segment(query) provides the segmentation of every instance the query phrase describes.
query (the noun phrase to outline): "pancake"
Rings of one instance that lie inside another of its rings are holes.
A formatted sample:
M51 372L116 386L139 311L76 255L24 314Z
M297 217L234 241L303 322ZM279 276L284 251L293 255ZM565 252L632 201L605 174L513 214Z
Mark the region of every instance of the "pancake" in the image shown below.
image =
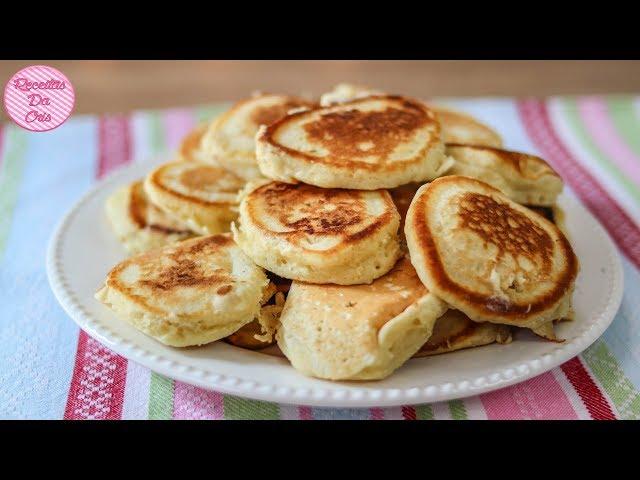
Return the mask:
M550 321L562 318L569 312L575 280L578 270L578 261L567 239L555 225L536 213L512 201L490 185L471 178L459 176L448 176L433 181L419 189L409 209L405 226L405 233L412 262L426 287L454 308L460 310L475 321L507 324L534 329Z
M203 136L208 128L208 124L200 124L187 134L183 139L177 153L177 160L186 161L206 161L206 156L201 147L201 141Z
M563 187L562 179L545 161L537 156L495 148L452 144L448 144L446 151L455 161L448 173L452 175L463 175L481 180L500 190L511 199L518 203L536 206L550 206L554 204Z
M266 127L261 127L256 138L256 154L262 175L272 179L291 183L302 182L325 188L344 188L370 190L394 187L408 183L429 180L444 174L453 162L446 157L440 135L440 126L433 113L421 102L397 96L371 96L336 105L291 114Z
M196 238L133 257L118 264L108 273L104 285L96 294L96 298L114 311L117 316L153 338L167 345L181 347L206 344L227 336L251 321L259 315L264 290L268 287L269 282L264 272L249 259L233 241L230 234Z
M201 144L207 161L213 162L247 180L261 177L256 161L255 150L255 136L260 125L268 125L286 115L288 111L303 107L307 108L314 107L314 103L299 97L274 94L260 94L251 98L243 100L232 106L230 110L218 117L213 121L204 135Z
M458 144L482 146L502 148L502 140L500 135L488 126L482 123L470 115L440 106L429 104L429 108L433 110L441 124L442 130L442 136L444 144Z
M509 326L493 324L488 322L482 323L475 322L458 310L450 309L436 321L432 335L413 357L421 357L439 354L496 343L510 343L512 339L511 331Z
M333 380L372 380L385 378L412 356L429 338L437 318L445 312L447 306L428 291L421 283L409 261L403 257L391 271L371 284L346 286L310 284L294 281L280 319L281 324L276 335L278 346L296 369L309 376Z
M304 184L290 184L278 182L269 182L250 186L240 205L239 225L232 227L235 239L248 256L265 269L285 278L315 283L334 283L342 285L368 283L389 271L400 256L398 234L399 216L388 193L384 190L372 191L363 191L336 189L324 189Z
M128 252L134 254L139 253L192 237L194 233L184 224L174 219L149 202L148 198L144 191L142 181L138 181L120 188L107 199L105 207L107 217L116 235Z
M145 190L151 201L164 211L187 225L194 231L204 235L219 233L229 231L229 225L237 216L237 195L239 191L245 184L244 180L219 167L196 161L185 162L179 161L173 161L165 164L157 168L148 175L144 184Z

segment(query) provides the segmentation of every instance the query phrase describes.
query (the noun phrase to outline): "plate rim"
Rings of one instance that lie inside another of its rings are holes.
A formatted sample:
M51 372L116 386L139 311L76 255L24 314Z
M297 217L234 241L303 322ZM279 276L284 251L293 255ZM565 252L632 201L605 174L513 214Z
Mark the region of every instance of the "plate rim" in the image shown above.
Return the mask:
M608 233L596 218L577 200L562 194L558 201L580 208L592 219L597 231L609 245L607 252L609 256L611 287L607 301L591 326L573 341L561 344L553 351L469 380L404 388L373 388L368 386L358 389L292 387L270 383L261 383L184 364L147 350L124 338L97 320L83 307L70 287L62 265L61 254L64 243L64 236L72 220L88 200L142 165L151 165L147 162L137 162L118 169L97 182L80 197L58 222L49 240L46 257L47 276L51 289L63 309L82 330L117 353L128 359L170 378L210 390L251 399L284 404L341 408L389 407L446 401L486 393L522 382L553 369L582 352L596 341L611 324L621 304L624 289L623 269L618 249Z

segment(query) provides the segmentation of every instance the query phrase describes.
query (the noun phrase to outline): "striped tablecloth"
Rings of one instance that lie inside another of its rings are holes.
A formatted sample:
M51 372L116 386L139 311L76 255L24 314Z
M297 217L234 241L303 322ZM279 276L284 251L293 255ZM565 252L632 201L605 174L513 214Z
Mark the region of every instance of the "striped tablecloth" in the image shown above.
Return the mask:
M0 418L21 419L508 419L639 419L640 411L640 97L612 96L513 100L504 98L442 99L442 103L469 112L496 128L504 137L507 148L536 153L547 159L565 180L569 194L577 196L608 230L622 253L626 288L621 309L606 334L584 353L556 369L521 384L475 397L430 405L359 409L328 409L282 405L253 401L208 391L166 378L115 354L77 328L59 306L48 286L45 270L45 252L50 233L63 214L94 181L116 167L175 149L183 135L198 122L211 119L224 105L104 116L75 116L59 128L45 133L29 133L12 124L0 125Z

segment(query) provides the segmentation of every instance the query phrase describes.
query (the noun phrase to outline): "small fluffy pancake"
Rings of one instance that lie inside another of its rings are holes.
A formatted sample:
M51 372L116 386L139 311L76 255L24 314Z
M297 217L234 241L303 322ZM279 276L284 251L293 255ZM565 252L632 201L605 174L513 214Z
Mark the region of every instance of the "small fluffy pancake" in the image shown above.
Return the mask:
M201 147L201 140L208 127L206 124L200 124L186 135L183 139L177 153L177 159L183 161L206 161L206 157Z
M202 148L208 161L213 162L233 172L247 181L261 176L256 161L255 148L255 136L260 125L268 125L286 115L288 111L304 107L309 108L316 105L312 102L295 96L272 94L260 94L251 98L240 101L224 114L218 117L213 121L202 139Z
M129 253L135 254L183 240L194 235L186 225L174 219L149 202L144 190L142 181L138 181L120 188L107 199L105 207L106 213L112 227L118 238Z
M413 357L421 357L451 352L463 349L482 346L497 342L501 344L510 343L512 339L510 326L494 324L488 322L482 323L475 322L458 310L450 309L436 321L431 337L419 350Z
M304 184L290 184L278 182L269 182L249 191L241 201L238 228L232 227L236 241L248 255L259 265L281 277L315 283L333 283L345 285L367 283L389 271L400 256L398 234L399 216L389 194L385 190L363 191L336 189L324 189Z
M481 180L500 190L515 202L535 206L550 206L554 204L563 187L562 179L545 161L537 156L495 148L464 145L447 144L447 154L454 159L454 163L448 173L452 175L463 175Z
M146 177L144 188L151 201L163 210L175 218L183 222L196 232L205 235L229 231L229 225L237 216L237 195L240 189L244 186L245 182L234 174L216 166L196 161L186 162L177 161L164 164L153 171Z
M486 125L469 115L439 106L429 105L436 115L441 124L442 130L442 137L445 144L453 143L459 144L494 147L498 148L502 147L502 140L499 134Z
M473 320L507 324L535 329L544 323L564 317L568 312L578 268L578 261L567 239L555 225L536 213L512 201L496 189L485 183L471 178L459 176L447 176L436 180L419 189L409 209L405 226L405 233L412 262L427 288L454 308L462 311Z
M114 311L118 316L146 334L167 345L179 347L205 344L227 336L253 320L259 313L263 293L269 282L264 272L249 259L233 241L230 234L196 238L159 249L128 259L115 266L108 274L104 285L96 294L96 298Z
M332 106L293 113L260 130L256 138L256 153L259 167L263 175L272 179L292 183L299 181L326 188L347 188L371 190L394 187L408 183L432 179L443 174L452 162L446 157L440 135L440 125L434 114L421 102L397 96L371 96Z
M346 286L306 284L294 281L280 319L281 324L276 335L278 345L295 368L307 375L330 380L371 380L385 378L412 356L430 337L435 322L446 310L446 304L427 291L420 281L409 261L403 257L391 271L371 284Z

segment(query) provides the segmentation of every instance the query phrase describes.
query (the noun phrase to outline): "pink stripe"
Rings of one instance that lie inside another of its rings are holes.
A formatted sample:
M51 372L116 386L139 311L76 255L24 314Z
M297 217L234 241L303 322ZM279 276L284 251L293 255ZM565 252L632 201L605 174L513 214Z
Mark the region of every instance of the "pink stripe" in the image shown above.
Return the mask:
M371 408L370 411L370 415L372 420L384 420L384 410L381 408Z
M100 158L98 163L97 176L100 178L112 170L131 161L131 153L132 149L129 131L129 120L126 116L120 115L109 115L101 118L98 131L100 146Z
M629 147L619 135L607 112L607 105L605 101L597 97L589 97L578 100L578 110L583 121L588 131L602 152L611 160L629 177L638 185L640 185L640 158Z
M224 415L223 410L223 397L221 393L209 391L181 382L176 381L174 389L174 405L173 418L186 420L190 419L201 420L216 420L223 419Z
M166 144L168 149L172 151L176 150L185 136L195 127L196 123L194 115L190 109L172 109L166 111L162 116L162 120L166 137Z
M80 331L73 374L64 415L64 419L77 420L115 420L121 418L124 401L124 395L127 367L127 360L109 350L100 343L87 335L84 331Z
M532 99L518 101L518 109L527 133L546 158L578 195L582 201L606 228L624 254L633 262L636 267L640 268L640 230L637 226L608 193L577 160L565 146L553 129L545 103L539 100Z
M577 414L563 390L551 372L547 372L539 376L517 385L479 396L489 419L501 420L522 419L578 419Z
M312 409L311 407L301 406L299 408L299 412L300 420L313 420L313 416Z

